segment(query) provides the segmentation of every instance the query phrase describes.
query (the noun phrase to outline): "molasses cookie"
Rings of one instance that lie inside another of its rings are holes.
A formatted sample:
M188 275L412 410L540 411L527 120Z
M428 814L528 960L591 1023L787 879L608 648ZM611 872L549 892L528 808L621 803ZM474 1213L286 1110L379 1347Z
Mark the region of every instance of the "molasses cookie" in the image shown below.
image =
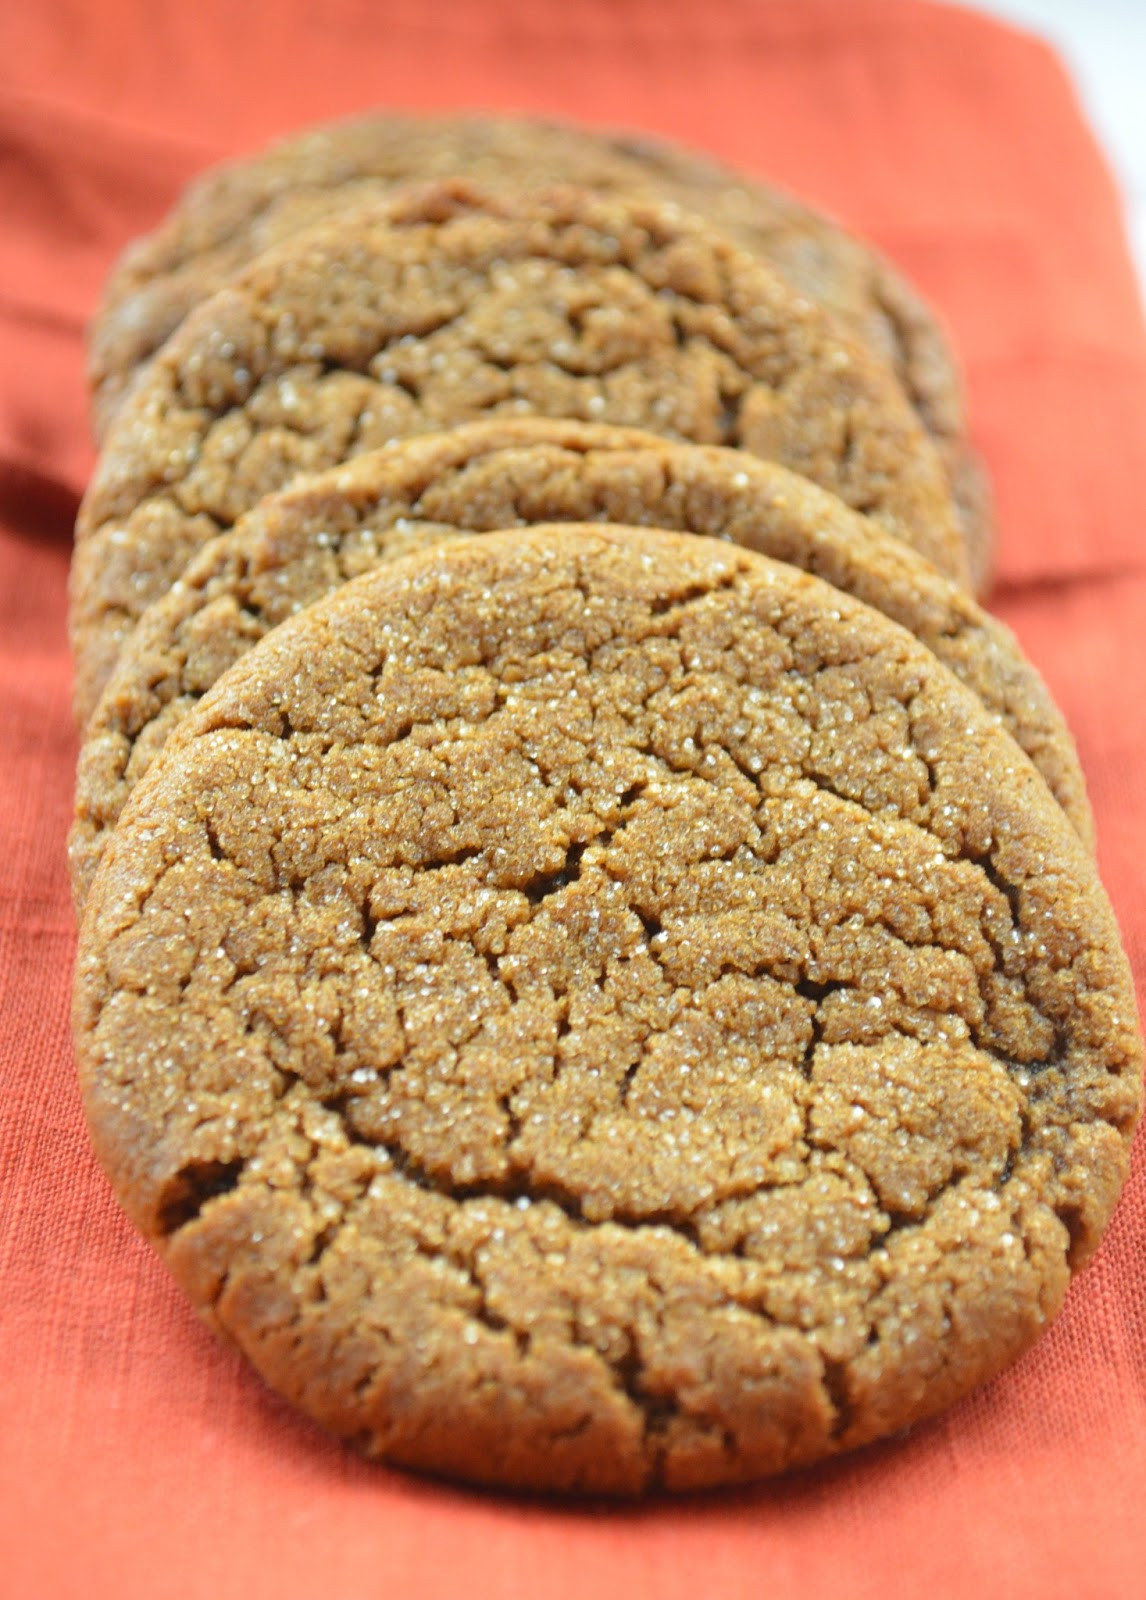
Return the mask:
M965 555L937 452L886 368L769 269L671 208L562 190L535 196L491 196L464 184L439 184L346 214L269 253L189 317L154 361L115 425L79 514L71 615L79 715L89 715L122 643L144 608L177 578L196 547L299 473L329 466L388 441L491 415L539 414L636 425L693 442L734 445L790 466L872 515L962 582L967 577Z
M978 465L967 443L961 382L943 331L923 299L871 248L797 200L717 161L664 140L531 120L469 116L440 118L382 115L310 130L251 158L218 167L196 180L160 227L128 249L109 281L90 336L89 370L98 435L103 437L136 369L150 358L196 304L221 288L260 253L351 204L385 196L394 184L465 175L485 184L536 187L539 182L566 182L608 193L672 201L720 229L736 244L767 259L796 291L820 302L891 368L945 458L976 588L987 580L993 541L993 517Z
M354 202L382 197L396 184L464 175L482 183L560 181L608 193L673 201L712 223L742 247L769 258L797 291L816 299L848 320L861 338L896 367L904 386L933 433L956 437L963 428L962 385L935 316L882 258L835 223L791 197L707 156L652 137L599 131L531 119L470 116L435 118L387 114L311 129L256 155L212 169L193 182L158 229L129 246L109 279L92 328L89 371L104 428L132 371L156 352L194 306L222 287L264 250Z
M662 532L558 527L446 543L364 575L264 638L194 709L132 796L93 884L79 946L75 1022L82 1088L96 1149L125 1207L202 1311L279 1391L326 1426L393 1462L484 1483L618 1493L744 1481L862 1444L936 1411L1001 1370L1040 1335L1099 1239L1121 1188L1140 1094L1141 1050L1128 965L1088 854L1032 766L980 703L910 633L820 580L727 543Z
M725 538L815 573L909 628L976 692L1032 759L1088 845L1093 843L1092 819L1073 741L1046 688L1007 630L922 558L807 480L740 452L676 444L633 430L538 419L482 423L392 445L263 500L230 530L204 545L172 589L149 607L127 643L87 728L80 759L70 858L76 906L81 907L104 844L131 790L177 723L230 665L271 629L356 575L440 539L541 522L600 521L651 526Z

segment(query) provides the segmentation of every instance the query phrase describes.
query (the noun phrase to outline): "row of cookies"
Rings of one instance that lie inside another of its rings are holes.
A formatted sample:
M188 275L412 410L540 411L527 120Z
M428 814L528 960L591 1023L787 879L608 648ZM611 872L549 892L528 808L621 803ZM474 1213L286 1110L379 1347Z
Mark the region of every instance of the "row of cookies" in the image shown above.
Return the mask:
M942 457L978 593L985 588L990 572L993 531L987 480L967 441L961 380L942 329L930 309L886 259L795 198L699 153L655 139L530 120L468 116L427 118L391 114L312 130L245 161L211 170L190 188L162 225L127 251L110 276L91 337L89 370L96 433L102 439L133 377L194 308L270 247L359 201L387 198L394 186L465 174L483 185L536 187L539 181L569 183L601 195L642 196L705 219L735 244L767 262L791 289L825 307L869 351L888 365Z
M78 526L72 614L83 739L71 860L81 927L75 1010L77 1052L93 1141L125 1207L208 1318L305 1412L386 1459L489 1483L620 1493L741 1481L864 1443L931 1413L1001 1369L1039 1334L1100 1237L1123 1179L1140 1092L1141 1054L1128 968L1090 856L1091 821L1070 733L1017 643L974 601L968 458L934 326L876 257L800 208L677 152L547 128L385 119L308 138L207 179L116 273L94 342L104 451ZM581 187L529 188L542 160ZM675 187L757 254L682 209ZM408 169L467 173L393 190ZM872 329L877 309L897 342L890 360Z
M760 188L736 188L717 168L632 156L595 135L511 124L429 124L418 141L407 123L384 120L309 139L206 181L113 277L93 338L93 381L105 448L80 516L73 618L79 716L87 717L118 645L142 607L176 576L194 543L299 471L313 471L392 439L491 415L538 414L645 427L678 439L740 447L791 466L880 520L961 581L989 561L988 516L961 428L960 386L938 330L887 267L841 232ZM448 163L484 178L394 190L394 175L415 177ZM579 179L580 186L540 195L521 185L531 172ZM141 540L155 580L143 588L121 553ZM725 232L703 225L694 211L715 213ZM135 384L139 403L115 410Z

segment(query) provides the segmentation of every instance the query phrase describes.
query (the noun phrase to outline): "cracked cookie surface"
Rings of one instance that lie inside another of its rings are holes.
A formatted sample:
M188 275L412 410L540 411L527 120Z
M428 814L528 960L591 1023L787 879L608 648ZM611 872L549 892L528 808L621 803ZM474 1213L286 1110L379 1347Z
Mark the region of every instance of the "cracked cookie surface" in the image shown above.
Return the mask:
M873 516L962 582L967 563L940 457L890 373L820 309L788 288L774 272L671 207L592 196L572 189L531 196L491 195L464 184L439 184L346 214L272 251L191 315L156 358L108 438L77 523L71 614L78 718L89 716L119 648L145 607L175 581L198 545L301 472L321 469L390 440L493 415L537 414L634 425L693 442L733 445L790 466Z
M109 280L90 334L89 371L97 433L103 439L138 367L155 353L191 310L267 249L358 200L386 194L395 184L465 175L482 183L526 185L562 180L595 190L672 201L720 229L731 241L769 261L795 290L816 300L845 322L866 347L888 364L943 455L977 593L989 580L994 544L993 513L986 476L967 440L961 380L943 329L921 296L870 246L791 196L698 152L652 137L511 118L375 116L307 131L255 156L207 172L191 185L162 226L128 248Z
M91 333L89 368L102 433L134 368L154 354L198 302L221 287L260 253L356 199L378 197L395 184L465 175L482 182L557 180L607 192L654 195L705 217L746 249L769 256L794 287L846 318L870 347L895 365L905 389L934 434L957 437L963 426L961 384L936 318L887 262L843 228L784 193L697 152L648 136L597 131L533 119L383 115L308 130L259 154L210 170L191 184L161 226L128 247L109 279Z
M81 935L74 1017L84 1103L98 1153L126 1208L203 1311L283 1394L327 1426L395 1462L489 1483L624 1493L746 1480L866 1442L933 1412L1000 1370L1037 1337L1100 1237L1123 1180L1140 1095L1141 1051L1128 968L1090 859L1029 762L964 687L903 629L817 579L714 539L589 527L527 530L440 546L365 575L265 638L191 713L134 794L94 882Z
M126 646L83 736L69 854L76 905L81 906L107 837L131 791L174 727L229 666L274 627L351 578L437 540L540 522L596 520L657 527L725 538L815 573L909 628L977 693L1034 761L1088 846L1094 827L1072 738L1044 685L1005 628L907 548L806 480L740 452L680 445L632 430L554 420L480 423L373 452L263 502L198 553L171 591L149 607Z

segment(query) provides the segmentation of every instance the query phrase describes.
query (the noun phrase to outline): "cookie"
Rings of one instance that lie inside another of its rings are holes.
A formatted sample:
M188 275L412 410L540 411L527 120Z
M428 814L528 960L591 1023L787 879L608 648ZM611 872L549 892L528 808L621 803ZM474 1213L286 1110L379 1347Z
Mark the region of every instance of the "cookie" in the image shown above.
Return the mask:
M1140 1096L1141 1054L1130 974L1090 859L1042 780L978 700L904 629L818 579L717 540L643 530L544 527L440 545L366 574L265 637L193 710L134 793L94 881L81 933L74 1018L82 1091L96 1150L125 1208L202 1311L287 1398L327 1427L395 1463L491 1484L619 1493L744 1481L862 1444L934 1412L1001 1370L1039 1335L1098 1242L1123 1180Z
M198 545L301 472L319 469L397 438L491 415L538 414L644 426L668 436L738 446L801 471L877 518L962 581L966 561L937 453L891 376L812 303L793 294L773 272L669 207L602 199L572 189L515 197L486 195L466 184L441 184L349 213L271 252L190 316L157 357L110 436L80 511L73 574L72 630L79 714L89 716L120 646L144 608L175 580Z
M222 287L264 250L361 199L383 197L394 184L465 174L484 183L530 185L557 180L608 193L666 199L710 222L742 247L767 259L796 291L820 301L892 368L945 459L976 585L986 584L993 543L993 517L987 496L961 497L958 486L983 474L967 442L961 381L942 329L922 298L872 249L806 205L713 159L660 139L512 118L383 115L311 130L250 158L213 169L192 185L160 228L127 250L108 284L91 332L89 366L97 433L102 440L137 368L150 358L196 304Z
M769 257L793 286L846 318L870 347L892 362L930 430L944 437L961 435L964 423L961 384L942 330L919 296L870 248L795 199L711 158L658 139L529 119L471 116L431 118L386 114L309 130L250 158L216 167L192 184L160 227L128 248L110 277L91 331L89 370L102 435L131 372L155 353L193 307L246 267L259 253L358 199L378 198L395 184L466 175L485 183L559 181L611 193L669 199L713 223L742 247Z
M818 574L909 628L976 692L1030 756L1088 846L1093 846L1093 822L1073 741L1054 702L1007 630L913 552L815 486L775 465L720 448L677 445L634 430L525 418L477 424L383 448L269 498L201 550L172 589L149 608L126 646L84 734L69 851L75 901L80 909L106 840L130 792L171 731L223 672L273 627L356 575L440 539L534 523L590 520L647 525L725 538Z

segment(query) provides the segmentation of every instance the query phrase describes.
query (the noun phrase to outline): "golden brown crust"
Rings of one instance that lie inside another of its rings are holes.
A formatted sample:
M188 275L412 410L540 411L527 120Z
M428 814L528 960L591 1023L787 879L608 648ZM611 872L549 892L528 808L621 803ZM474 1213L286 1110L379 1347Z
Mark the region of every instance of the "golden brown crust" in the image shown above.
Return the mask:
M995 1373L1035 1339L1100 1236L1121 1186L1140 1097L1141 1054L1130 974L1091 862L1034 769L966 689L903 629L816 579L725 543L662 532L562 527L453 542L369 573L269 635L192 712L134 794L93 885L81 935L74 1016L81 1083L97 1150L127 1209L196 1301L277 1388L326 1425L397 1462L496 1483L624 1492L745 1480L864 1442L930 1413Z
M894 365L906 392L936 437L961 437L964 425L961 386L951 353L934 315L888 263L838 225L786 194L712 159L658 138L585 129L534 119L473 116L427 118L386 114L309 130L254 156L215 168L192 184L160 227L128 248L109 279L92 328L89 368L101 438L132 370L153 355L199 301L214 293L262 251L358 199L381 197L394 184L465 175L484 183L561 181L609 192L672 200L718 227L743 248L768 256L792 285L846 319L860 338Z
M841 227L788 195L708 157L661 139L516 118L471 116L435 118L385 115L310 130L255 156L208 171L189 188L163 225L127 250L110 279L92 328L89 361L97 436L103 439L137 372L197 304L223 286L263 251L361 199L385 196L394 184L465 174L481 183L530 185L558 180L609 193L667 199L711 223L742 248L765 258L795 290L820 302L890 367L952 470L951 486L973 573L991 569L995 523L989 494L960 494L970 475L984 472L967 443L962 385L946 336L933 311L887 262Z
M1089 847L1093 842L1093 823L1073 741L1049 693L1006 629L911 551L804 479L735 451L678 445L635 430L538 419L477 424L377 451L259 503L233 530L206 544L171 591L149 607L124 651L84 734L69 858L77 907L81 907L108 834L126 800L171 730L226 669L275 626L353 576L438 539L538 522L595 520L648 525L726 538L813 572L908 627L977 693L1029 755Z
M272 251L189 318L152 364L110 436L79 516L72 593L72 629L80 719L89 715L118 650L143 608L175 580L197 545L302 471L320 469L389 440L491 415L539 414L645 426L668 437L735 445L798 470L875 517L960 581L966 580L965 554L938 454L887 371L763 265L669 207L599 198L571 188L536 196L489 196L465 184L441 184L359 210Z

